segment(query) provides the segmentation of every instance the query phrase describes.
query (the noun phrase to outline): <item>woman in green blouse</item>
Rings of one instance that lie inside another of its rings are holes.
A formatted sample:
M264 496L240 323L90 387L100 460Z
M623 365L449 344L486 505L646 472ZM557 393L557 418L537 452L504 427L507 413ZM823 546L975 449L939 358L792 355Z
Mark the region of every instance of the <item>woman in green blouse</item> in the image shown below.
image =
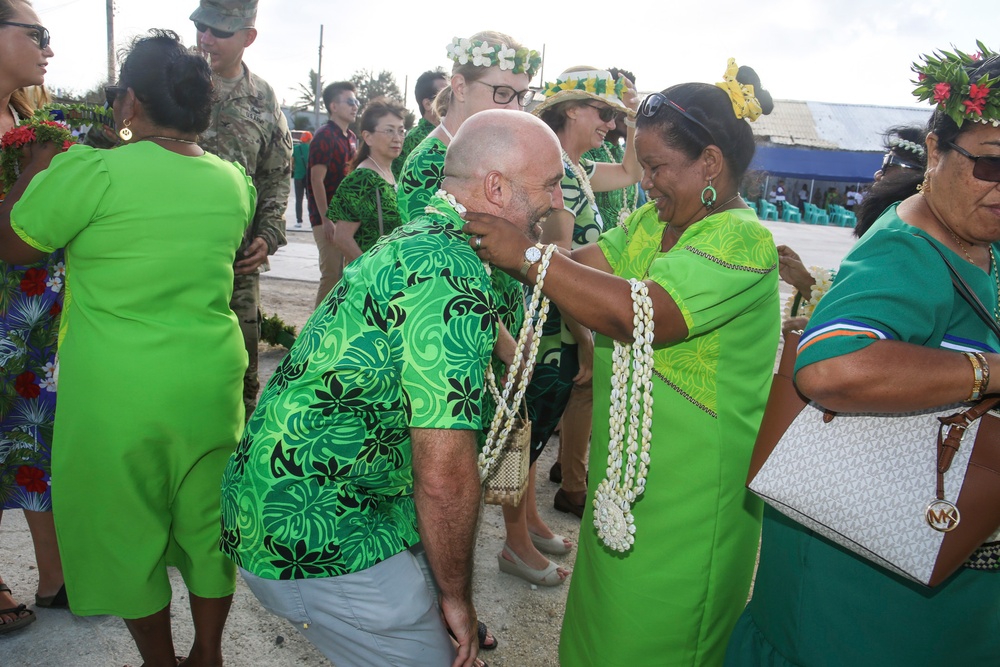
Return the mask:
M395 229L400 223L396 200L396 182L390 168L393 160L400 154L406 131L404 127L405 108L397 102L385 97L380 97L371 101L363 112L360 125L362 144L350 166L351 170L342 182L330 202L327 217L335 222L335 242L349 263L371 248L379 238Z

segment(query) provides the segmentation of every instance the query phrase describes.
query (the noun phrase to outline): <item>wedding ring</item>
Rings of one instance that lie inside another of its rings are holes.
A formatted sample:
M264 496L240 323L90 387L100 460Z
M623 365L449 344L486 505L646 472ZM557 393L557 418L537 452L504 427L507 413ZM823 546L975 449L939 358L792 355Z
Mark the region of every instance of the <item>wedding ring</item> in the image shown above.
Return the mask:
M482 236L476 236L475 239L476 248L477 250L481 249L482 240Z

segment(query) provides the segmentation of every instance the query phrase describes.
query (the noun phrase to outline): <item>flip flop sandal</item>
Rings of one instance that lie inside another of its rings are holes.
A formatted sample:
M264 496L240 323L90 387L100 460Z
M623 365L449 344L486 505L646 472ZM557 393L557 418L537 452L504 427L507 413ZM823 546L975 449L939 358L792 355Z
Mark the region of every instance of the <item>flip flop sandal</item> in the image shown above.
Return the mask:
M0 615L13 614L18 616L15 620L6 623L0 624L0 634L4 634L18 630L23 628L36 620L36 616L32 610L28 609L24 603L17 606L6 609L0 609ZM27 616L21 616L23 612L27 612Z
M485 623L479 620L478 625L478 640L480 649L488 651L497 649L498 641L495 636L491 638L494 640L491 644L487 644L488 629Z

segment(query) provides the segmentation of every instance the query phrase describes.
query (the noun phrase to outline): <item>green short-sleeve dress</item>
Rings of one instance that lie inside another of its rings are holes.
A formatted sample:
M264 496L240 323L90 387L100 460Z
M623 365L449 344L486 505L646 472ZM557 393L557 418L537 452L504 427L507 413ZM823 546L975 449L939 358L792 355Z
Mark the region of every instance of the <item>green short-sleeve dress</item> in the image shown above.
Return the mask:
M234 569L218 548L220 536L219 479L243 427L242 378L248 361L237 320L230 308L235 253L254 212L256 194L244 170L207 153L200 157L180 156L148 141L107 151L78 146L54 158L50 167L34 179L11 213L12 227L27 243L42 250L66 248L66 298L60 334L59 400L55 419L52 470L53 511L72 612L81 615L111 614L127 618L145 617L165 607L172 596L165 565L178 566L192 594L216 599L234 591Z
M996 570L1000 551L997 544L987 545L974 555L975 570L966 566L936 588L926 588L882 569L828 541L771 509L765 508L760 559L753 598L736 626L725 660L728 666L882 667L889 665L916 667L991 665L1000 662L1000 571ZM988 274L898 217L895 206L887 210L844 259L831 290L821 299L800 342L796 368L857 351L878 340L896 340L940 349L994 353L1000 350L1000 341L954 291L947 268L930 243L938 247L990 311L997 305L997 267ZM1000 244L993 244L994 254L1000 257Z
M355 235L355 240L362 253L367 252L381 236L391 233L400 223L395 188L374 170L363 168L354 170L341 182L331 200L326 217L334 221L342 220L360 223Z
M714 214L691 226L667 253L660 250L665 226L650 203L627 219L628 232L617 228L603 234L598 242L616 276L651 280L665 289L678 305L690 330L686 340L654 347L654 418L646 492L633 506L636 529L633 550L621 555L600 543L593 524L593 494L607 465L612 341L599 334L595 348L593 431L589 469L600 477L591 480L560 643L562 667L601 665L620 667L719 665L732 627L745 604L753 570L760 528L760 502L744 488L749 461L770 385L780 325L776 250L771 235L746 208Z

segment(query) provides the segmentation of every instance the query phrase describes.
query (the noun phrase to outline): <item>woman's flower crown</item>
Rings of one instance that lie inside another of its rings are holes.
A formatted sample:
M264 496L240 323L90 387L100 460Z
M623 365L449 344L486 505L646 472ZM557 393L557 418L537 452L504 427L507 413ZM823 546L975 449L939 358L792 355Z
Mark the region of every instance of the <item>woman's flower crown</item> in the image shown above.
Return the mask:
M491 46L486 40L475 43L468 38L456 38L446 47L449 58L460 65L465 65L471 62L474 66L489 67L498 67L503 71L509 71L515 74L526 73L531 79L540 67L542 59L538 52L523 47L515 50L502 43L496 46Z
M1000 126L1000 89L996 85L1000 79L984 74L975 81L971 80L970 76L984 59L998 56L978 40L979 53L967 54L956 49L954 52L942 51L920 56L924 63L913 62L911 68L918 76L913 94L921 101L931 100L960 127L967 120Z
M50 119L48 111L37 111L34 115L26 119L3 135L0 139L0 188L5 194L20 175L20 164L22 157L22 149L29 144L51 142L61 146L64 151L76 142L68 125Z
M926 156L926 150L922 145L899 137L891 137L888 142L890 148L897 148L911 152L922 158Z
M561 91L578 90L600 96L612 94L619 99L623 99L623 94L625 87L625 77L620 77L612 84L611 79L592 76L588 78L575 78L571 76L565 80L558 80L554 83L546 83L544 89L544 96L549 97Z

